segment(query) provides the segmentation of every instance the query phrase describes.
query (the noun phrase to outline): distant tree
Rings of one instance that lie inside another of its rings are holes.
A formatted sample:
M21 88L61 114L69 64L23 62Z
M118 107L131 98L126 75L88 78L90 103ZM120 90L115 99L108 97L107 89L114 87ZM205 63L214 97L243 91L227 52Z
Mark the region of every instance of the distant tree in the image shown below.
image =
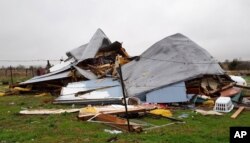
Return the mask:
M233 59L233 61L229 63L228 67L230 71L231 70L236 70L236 66L237 67L239 63L238 59Z
M19 65L15 68L18 69L25 69L25 66L23 65Z
M34 67L33 66L29 66L29 69L34 69Z

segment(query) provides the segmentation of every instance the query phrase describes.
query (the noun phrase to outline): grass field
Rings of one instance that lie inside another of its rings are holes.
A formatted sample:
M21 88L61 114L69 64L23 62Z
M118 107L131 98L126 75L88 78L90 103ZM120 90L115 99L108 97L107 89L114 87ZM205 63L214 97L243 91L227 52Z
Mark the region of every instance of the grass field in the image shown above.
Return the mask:
M116 138L115 142L124 143L130 142L135 143L150 143L154 142L185 143L225 143L229 142L229 127L234 126L250 126L250 111L245 111L240 114L237 119L231 119L230 117L235 110L233 112L219 116L204 116L197 114L190 110L172 110L174 117L177 117L183 113L189 114L188 118L182 119L187 123L183 124L176 124L140 133L125 133L114 135L104 132L104 129L113 129L106 125L81 121L76 118L77 113L72 113L57 115L19 115L18 112L23 109L54 108L71 108L71 105L54 105L47 101L51 101L54 97L50 96L40 97L35 97L31 95L16 96L10 96L0 97L0 143L19 143L23 142L38 143L70 143L68 142L80 143L84 142L99 143L106 142L112 138ZM136 120L139 120L158 125L166 124L172 122L164 118L156 118L149 116L145 116ZM6 87L0 86L0 90L4 90Z
M249 86L250 84L250 76L244 76L243 78L245 79Z

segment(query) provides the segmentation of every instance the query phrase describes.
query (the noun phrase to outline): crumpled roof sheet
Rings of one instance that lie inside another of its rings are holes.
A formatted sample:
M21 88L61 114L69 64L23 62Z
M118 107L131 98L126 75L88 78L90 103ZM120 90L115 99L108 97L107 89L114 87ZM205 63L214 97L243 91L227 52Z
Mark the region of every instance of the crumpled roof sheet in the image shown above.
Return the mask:
M153 45L143 53L141 54L140 58L131 62L127 64L122 67L123 76L125 81L126 88L129 96L142 95L146 93L169 85L175 83L198 77L206 74L219 75L224 74L224 72L215 59L205 50L185 36L181 34L175 34L161 40Z
M81 46L70 51L66 52L66 54L68 57L72 57L76 60L80 60L82 56L83 52L86 48L88 45L89 44L85 44Z
M20 85L25 84L36 83L41 82L54 80L59 79L66 78L70 76L70 71L67 71L63 72L55 74L52 75L39 78L41 76L35 77L24 82L20 83Z
M72 56L78 61L82 61L89 58L94 58L99 49L101 49L110 45L111 43L111 42L107 36L104 33L101 29L97 29L97 30L89 42L89 43L83 45L70 51L65 54L70 57Z

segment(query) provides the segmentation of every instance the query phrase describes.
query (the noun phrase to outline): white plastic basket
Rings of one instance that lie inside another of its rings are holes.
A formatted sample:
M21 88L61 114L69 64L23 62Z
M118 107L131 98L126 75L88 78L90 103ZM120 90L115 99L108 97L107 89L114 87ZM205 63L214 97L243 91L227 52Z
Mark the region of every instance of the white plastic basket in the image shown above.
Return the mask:
M226 113L231 111L233 109L234 105L233 105L230 97L220 97L216 100L214 108L214 111L221 112L226 112Z

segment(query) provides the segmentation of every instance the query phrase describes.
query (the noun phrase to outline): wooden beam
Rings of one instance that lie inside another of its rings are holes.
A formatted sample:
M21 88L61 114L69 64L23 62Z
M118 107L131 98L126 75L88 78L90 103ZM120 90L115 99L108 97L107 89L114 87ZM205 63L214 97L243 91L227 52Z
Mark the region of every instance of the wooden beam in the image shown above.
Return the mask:
M250 90L250 86L237 85L235 85L233 86L237 87Z
M243 111L245 107L243 106L239 107L238 110L230 117L233 119L237 118L238 115Z
M209 91L209 95L219 92L220 92L227 89L232 87L235 86L236 83L231 83L221 88L211 91Z
M99 121L103 121L103 123L110 125L113 127L127 131L137 132L141 132L142 131L142 127L139 125L134 123L130 124L129 125L129 129L128 127L128 123L126 119L124 119L117 117L113 115L103 114L97 115L95 119Z
M79 112L78 119L85 120L87 120L96 115L96 113L90 114L80 114ZM124 110L116 110L114 111L106 111L101 113L106 114L117 115L120 114L124 114L127 112ZM128 113L138 113L142 112L146 113L146 109L144 108L139 108L137 109L130 109L129 108Z

